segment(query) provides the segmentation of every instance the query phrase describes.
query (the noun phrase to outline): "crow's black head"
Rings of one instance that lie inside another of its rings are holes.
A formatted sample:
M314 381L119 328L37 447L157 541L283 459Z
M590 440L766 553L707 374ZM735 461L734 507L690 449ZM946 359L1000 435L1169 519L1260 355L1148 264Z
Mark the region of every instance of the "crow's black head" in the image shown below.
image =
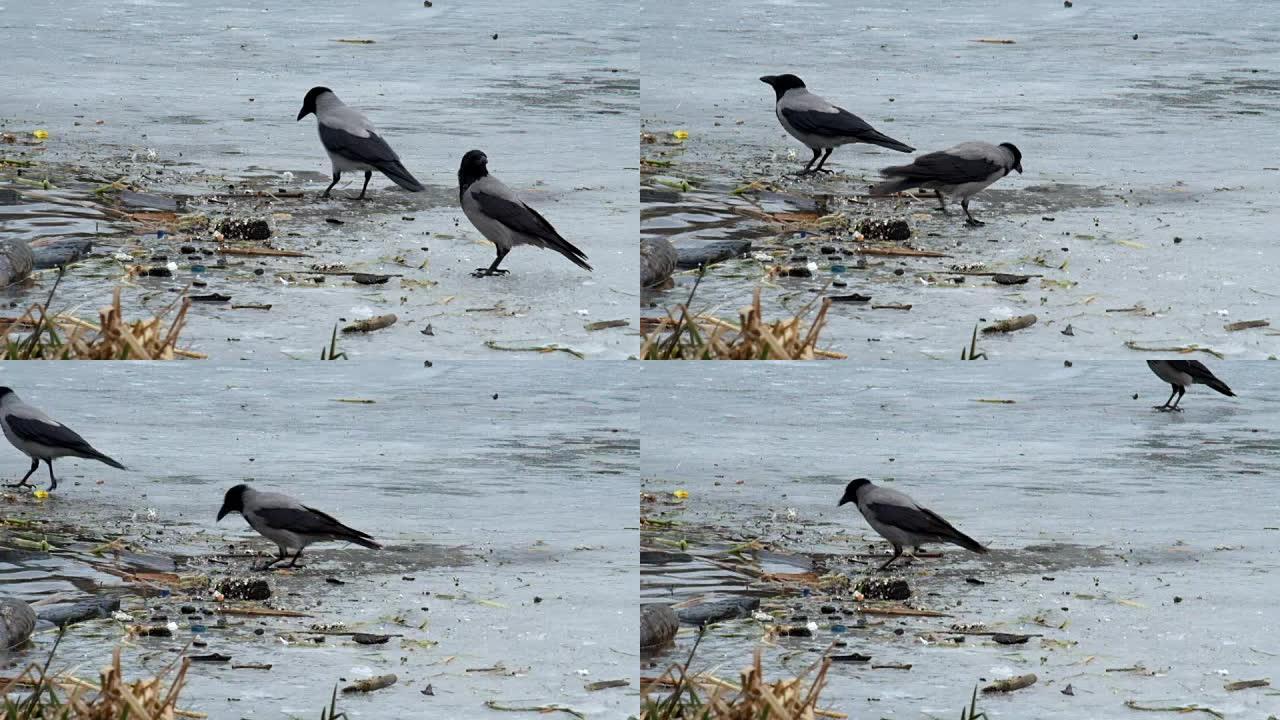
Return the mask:
M488 174L487 167L487 155L479 150L470 150L463 157L458 172L459 188L464 190L477 180L484 177Z
M865 478L858 478L848 483L843 495L838 505L857 502L857 494L860 489L871 484L869 480Z
M300 120L304 117L316 111L316 101L319 96L325 93L333 93L328 87L317 86L310 89L304 98L304 102L296 120Z
M1019 149L1011 143L1001 143L1000 147L1006 148L1013 154L1014 160L1014 164L1012 169L1017 171L1021 174L1023 171L1021 164L1022 155Z
M243 512L244 507L243 502L244 493L250 488L245 484L239 484L229 489L225 494L223 503L217 515L217 521L221 520L228 514L234 512Z
M763 82L770 85L775 91L777 99L781 99L788 90L806 87L805 83L798 77L792 74L783 74L781 75L770 75L759 78Z
M14 392L8 387L0 386L0 399Z

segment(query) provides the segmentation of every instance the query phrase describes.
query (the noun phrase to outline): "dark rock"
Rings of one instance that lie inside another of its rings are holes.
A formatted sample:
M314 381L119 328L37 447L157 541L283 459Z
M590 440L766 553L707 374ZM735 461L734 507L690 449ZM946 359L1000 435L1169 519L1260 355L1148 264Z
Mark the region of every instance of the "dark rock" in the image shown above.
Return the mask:
M911 597L911 588L904 578L891 578L865 577L859 579L855 585L854 589L862 594L866 599L881 600L905 600Z
M830 245L824 245L819 248L819 251L823 254L828 255L833 254L837 251L835 247Z
M389 275L362 273L355 273L350 277L355 283L365 285L374 285L387 283L390 278Z
M254 241L265 240L271 237L272 233L270 226L265 218L224 218L218 222L217 229L227 240L247 240Z
M833 662L867 662L871 660L871 656L858 653L852 653L850 654L829 656Z
M679 618L669 605L658 603L649 603L641 606L640 621L640 645L642 651L651 651L659 649L669 644L674 638L679 626Z
M367 645L377 645L384 644L389 641L390 635L385 635L362 633L357 633L352 636L352 640L358 644Z
M879 241L903 241L908 239L913 235L906 218L891 218L887 219L864 217L857 222L855 228L865 239Z
M813 273L807 266L793 266L787 269L786 274L791 277L812 277Z
M193 614L197 612L196 606L188 605L182 605L179 610L183 614Z
M180 252L185 255L195 254L198 252L196 247L191 245L184 245L180 247Z
M227 599L234 600L265 600L271 597L271 589L266 579L243 577L220 578L214 588Z
M640 249L640 266L641 286L647 288L656 287L666 284L677 267L679 256L673 245L666 238L642 238Z
M192 662L227 662L231 660L231 656L218 653L210 653L212 654L196 655L189 656Z
M154 277L171 277L173 273L167 266L151 266L146 272L147 276Z
M154 626L146 627L141 634L152 637L171 637L173 634L171 629L166 625L156 625Z
M991 639L998 644L1007 645L1024 644L1029 640L1029 636L1020 634L997 633L991 636Z
M828 298L834 302L867 302L871 300L871 296L854 293L853 294L836 296L828 296Z
M1029 276L1024 275L1006 274L1000 273L992 276L992 279L995 283L1003 285L1016 285L1028 283Z
M784 634L791 637L813 637L813 632L806 626L792 626L784 629Z

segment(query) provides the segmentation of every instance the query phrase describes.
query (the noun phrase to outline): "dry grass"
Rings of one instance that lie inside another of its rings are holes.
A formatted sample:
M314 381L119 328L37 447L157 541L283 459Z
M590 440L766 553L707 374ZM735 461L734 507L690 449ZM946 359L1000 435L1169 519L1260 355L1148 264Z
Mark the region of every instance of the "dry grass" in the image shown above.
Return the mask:
M845 354L817 348L819 337L832 300L824 298L812 321L806 324L805 318L813 308L814 300L807 304L792 317L773 321L765 321L761 307L761 292L757 287L751 305L740 312L740 320L737 324L705 314L692 314L689 308L697 286L696 282L687 303L667 309L668 316L662 319L644 336L640 357L645 360L805 360L821 358L844 359Z
M688 667L702 638L701 633L686 663L673 665L662 677L642 686L641 720L815 720L819 718L846 718L846 714L818 708L819 696L826 683L826 677L831 660L824 656L795 678L770 682L765 679L761 664L761 651L757 649L751 666L742 672L741 683L736 684L707 675L688 675ZM655 686L674 688L670 695L657 699L648 696ZM805 681L811 674L814 679Z
M18 676L0 681L0 694L4 697L3 720L176 720L180 718L204 718L205 714L177 709L178 697L184 685L190 660L183 657L171 682L166 680L178 662L171 663L155 677L129 681L125 680L121 666L120 651L118 647L114 652L111 665L102 670L100 684L95 684L66 675L51 675L47 669L53 658L53 651L43 666L32 664ZM14 696L27 687L32 688L31 695L14 700Z
M0 319L0 360L34 359L57 360L167 360L179 358L204 358L204 354L178 349L177 345L191 301L184 296L177 299L151 318L131 321L125 319L121 304L120 288L115 289L111 305L100 310L100 322L96 324L64 313L50 313L48 308L59 282L55 282L54 287L45 303L32 305L18 318Z

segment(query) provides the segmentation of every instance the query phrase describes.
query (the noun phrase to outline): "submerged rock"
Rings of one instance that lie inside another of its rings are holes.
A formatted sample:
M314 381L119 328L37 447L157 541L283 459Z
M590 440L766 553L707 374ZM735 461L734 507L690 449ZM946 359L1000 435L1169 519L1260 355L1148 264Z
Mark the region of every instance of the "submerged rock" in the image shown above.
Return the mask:
M678 258L677 252L673 245L665 238L642 238L640 247L641 281L641 287L650 288L665 285L670 279L677 266Z
M677 612L680 622L692 625L701 625L748 616L759 607L760 602L759 598L749 597L731 597L702 604L689 608L684 608Z
M660 603L642 604L640 620L640 645L642 651L650 651L659 649L671 643L677 633L679 625L679 618L669 605Z

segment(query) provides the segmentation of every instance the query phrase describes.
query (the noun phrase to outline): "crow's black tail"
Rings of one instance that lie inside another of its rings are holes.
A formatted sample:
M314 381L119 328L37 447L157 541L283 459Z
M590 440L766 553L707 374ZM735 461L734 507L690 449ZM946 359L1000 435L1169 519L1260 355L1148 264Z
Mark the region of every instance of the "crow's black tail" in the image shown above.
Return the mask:
M381 164L377 166L378 170L398 185L403 188L412 192L422 192L425 188L399 161L395 161Z

